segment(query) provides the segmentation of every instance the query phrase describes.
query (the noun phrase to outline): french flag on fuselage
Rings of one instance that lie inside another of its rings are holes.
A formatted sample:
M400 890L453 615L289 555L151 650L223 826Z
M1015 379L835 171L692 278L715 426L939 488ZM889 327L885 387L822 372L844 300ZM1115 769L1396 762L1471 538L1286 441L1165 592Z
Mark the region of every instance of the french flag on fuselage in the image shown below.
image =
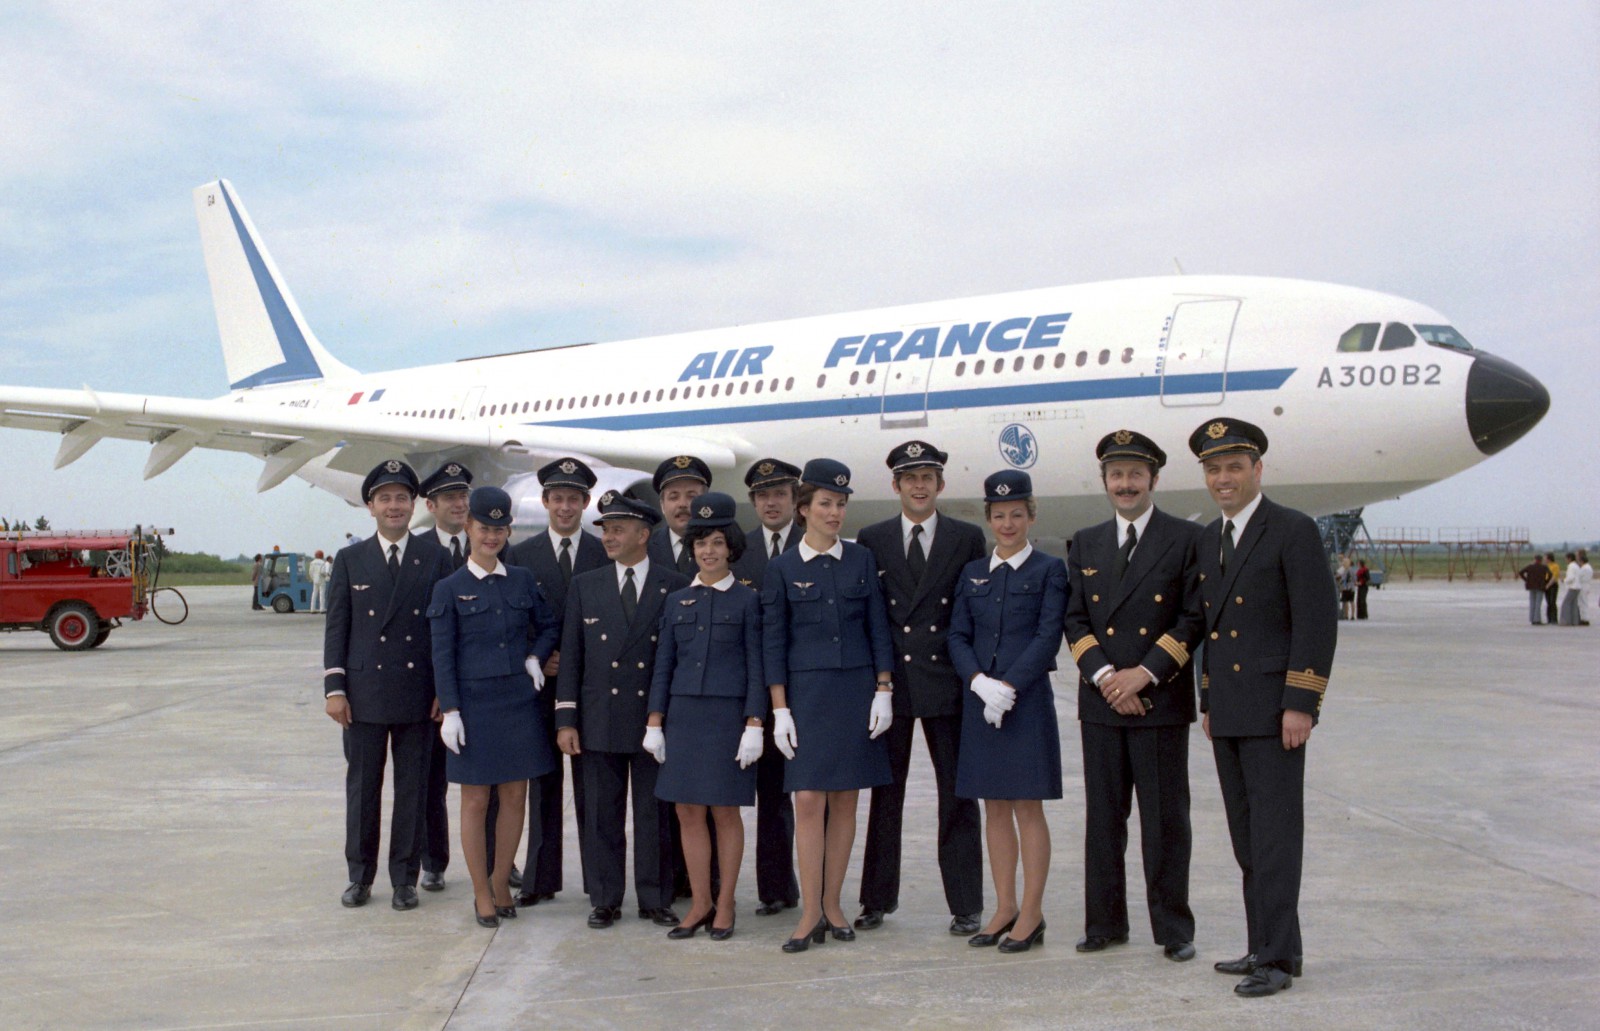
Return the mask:
M384 394L386 388L380 388L373 391L366 399L369 403L378 401ZM359 403L362 399L365 392L358 391L351 395L346 404L353 405Z

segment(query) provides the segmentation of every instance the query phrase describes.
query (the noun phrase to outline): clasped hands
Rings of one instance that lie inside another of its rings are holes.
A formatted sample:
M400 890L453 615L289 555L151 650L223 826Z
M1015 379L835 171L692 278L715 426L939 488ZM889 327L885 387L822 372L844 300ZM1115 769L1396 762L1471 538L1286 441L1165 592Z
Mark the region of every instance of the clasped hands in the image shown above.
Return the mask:
M1112 672L1104 677L1096 684L1103 697L1114 710L1123 716L1142 716L1146 712L1140 692L1151 684L1150 674L1141 667L1137 666Z
M1013 708L1016 700L1016 692L1014 688L1002 681L979 673L972 679L971 688L984 702L984 720L997 729L1000 728L1004 714Z

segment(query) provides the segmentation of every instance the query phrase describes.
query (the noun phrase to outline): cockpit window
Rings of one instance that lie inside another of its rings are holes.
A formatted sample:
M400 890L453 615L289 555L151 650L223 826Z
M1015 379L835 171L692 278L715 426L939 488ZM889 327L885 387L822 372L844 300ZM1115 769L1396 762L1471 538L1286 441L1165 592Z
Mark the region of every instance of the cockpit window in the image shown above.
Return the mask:
M1386 327L1378 349L1383 352L1411 347L1415 344L1416 338L1409 326L1398 323L1390 323Z
M1372 350L1377 339L1379 323L1364 323L1353 326L1339 337L1338 352L1363 352Z
M1414 327L1418 334L1429 344L1465 351L1473 350L1472 346L1454 327L1447 325L1425 325L1419 324Z

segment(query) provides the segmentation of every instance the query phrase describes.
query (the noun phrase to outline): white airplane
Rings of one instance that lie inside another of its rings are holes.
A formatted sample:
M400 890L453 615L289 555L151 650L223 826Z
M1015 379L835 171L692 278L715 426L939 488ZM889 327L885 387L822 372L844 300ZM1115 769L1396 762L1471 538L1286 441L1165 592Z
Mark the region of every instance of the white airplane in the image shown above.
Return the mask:
M950 452L943 508L968 519L981 516L982 480L1001 467L1025 468L1034 479L1042 536L1063 536L1108 516L1093 449L1100 436L1126 426L1151 436L1170 454L1157 499L1170 512L1195 518L1213 509L1185 442L1196 427L1213 419L1244 418L1270 435L1265 487L1276 501L1319 515L1388 499L1462 471L1524 436L1548 410L1549 392L1525 370L1472 347L1442 314L1420 303L1361 289L1284 279L1226 276L1172 276L1035 290L625 341L564 346L379 373L361 374L334 359L309 328L230 183L222 179L196 188L194 198L230 385L229 394L211 400L0 386L0 425L59 433L58 469L107 437L151 444L143 476L156 477L198 446L261 457L260 492L296 475L356 505L363 475L380 460L401 455L424 475L451 458L468 464L480 483L501 483L515 499L519 527L545 523L534 470L559 455L579 455L598 471L600 486L652 498L650 474L660 460L695 453L713 468L716 487L742 498L744 469L765 455L801 463L822 454L845 462L854 472L851 522L857 526L899 510L883 460L893 446L915 437Z

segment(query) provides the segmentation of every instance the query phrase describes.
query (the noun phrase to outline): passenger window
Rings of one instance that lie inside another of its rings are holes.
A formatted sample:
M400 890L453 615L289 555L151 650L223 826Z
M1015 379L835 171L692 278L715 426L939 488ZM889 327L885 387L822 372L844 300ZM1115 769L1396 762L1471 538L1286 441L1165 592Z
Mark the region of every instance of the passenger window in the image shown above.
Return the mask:
M1379 323L1364 323L1353 326L1340 337L1337 350L1342 353L1365 352L1373 350L1378 335Z
M956 367L955 371L955 375L959 377L964 375L966 364L964 361L960 361Z
M1056 354L1053 364L1055 368L1059 369L1065 367L1066 357L1066 353L1062 352Z
M1088 355L1086 351L1080 351L1077 356L1075 363L1077 367L1083 367L1087 364Z
M1410 347L1415 344L1415 335L1408 326L1398 323L1391 323L1386 326L1378 350L1383 351L1397 350Z
M822 388L825 384L826 380L826 374L822 374L818 376L817 384L818 388ZM792 378L788 381L792 386Z
M784 390L792 390L794 383L793 377L790 377L786 379Z
M1125 348L1122 353L1121 358L1122 363L1126 364L1131 363L1134 352L1132 348Z
M1013 360L1013 372L1020 372L1025 364L1025 359L1019 356Z
M859 372L853 370L850 375L849 383L853 386L857 384L859 379Z
M983 373L985 366L985 360L981 359L974 364L973 370L975 375L979 375Z
M874 382L876 369L869 369L866 376L866 383L870 384Z
M1033 367L1036 371L1041 369L1044 367L1045 359L1043 355L1035 356Z
M759 381L755 381L755 392L759 394L762 392L765 381L757 380Z
M1107 364L1110 359L1110 353L1109 349L1102 349L1099 353L1098 360L1098 364L1103 365Z

